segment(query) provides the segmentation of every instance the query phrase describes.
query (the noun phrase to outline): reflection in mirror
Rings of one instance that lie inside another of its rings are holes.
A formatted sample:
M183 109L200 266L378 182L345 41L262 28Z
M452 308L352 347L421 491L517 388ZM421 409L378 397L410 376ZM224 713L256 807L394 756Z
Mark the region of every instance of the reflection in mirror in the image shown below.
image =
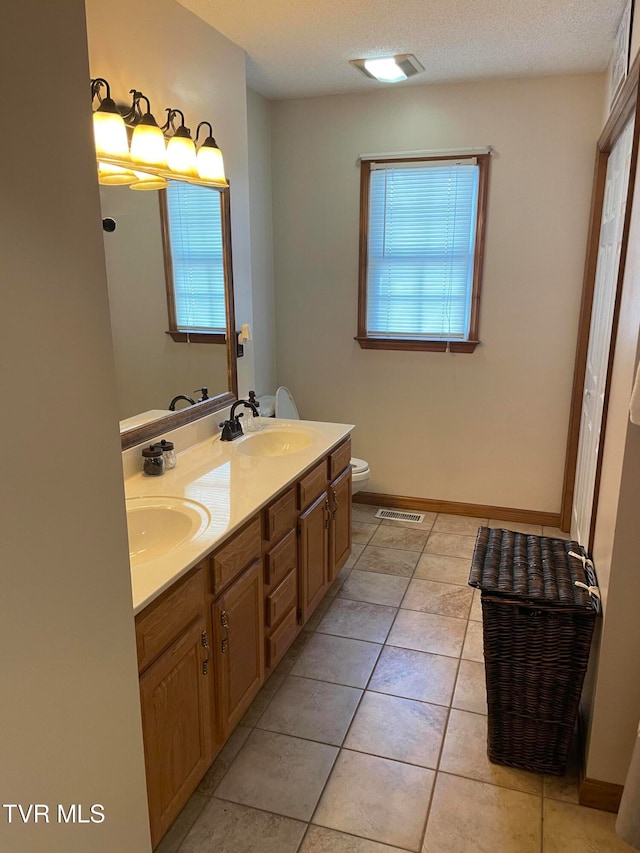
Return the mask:
M175 396L183 395L197 402L205 396L200 389L207 388L210 399L235 389L235 363L226 344L227 329L234 330L232 290L228 190L221 193L213 189L174 182L168 204L165 192L133 192L124 187L100 186L102 216L115 221L115 230L105 231L104 238L121 432L170 415L169 406ZM175 403L175 411L192 403L183 400Z

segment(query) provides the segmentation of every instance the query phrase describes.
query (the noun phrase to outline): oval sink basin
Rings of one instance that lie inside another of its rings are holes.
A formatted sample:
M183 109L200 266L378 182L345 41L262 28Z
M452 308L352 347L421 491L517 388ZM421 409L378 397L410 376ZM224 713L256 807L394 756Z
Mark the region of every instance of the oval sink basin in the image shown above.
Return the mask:
M315 435L312 431L304 429L274 428L251 434L245 437L237 446L238 452L246 455L267 457L287 455L301 451L309 447L315 439Z
M206 529L210 522L210 514L204 506L194 501L184 499L165 497L141 497L127 499L126 503L130 562L134 566L165 556L182 544L196 538Z

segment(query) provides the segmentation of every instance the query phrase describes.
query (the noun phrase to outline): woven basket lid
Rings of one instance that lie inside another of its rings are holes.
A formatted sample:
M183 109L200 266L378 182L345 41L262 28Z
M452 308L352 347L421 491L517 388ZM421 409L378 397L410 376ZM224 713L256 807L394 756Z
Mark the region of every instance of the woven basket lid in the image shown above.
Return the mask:
M580 558L569 556L569 551L587 557L586 552L576 541L524 534L502 529L481 527L478 531L469 579L469 584L489 594L503 595L507 598L530 601L593 612L599 610L599 597L581 586L576 586L576 581L593 588L598 584L590 562L586 567Z

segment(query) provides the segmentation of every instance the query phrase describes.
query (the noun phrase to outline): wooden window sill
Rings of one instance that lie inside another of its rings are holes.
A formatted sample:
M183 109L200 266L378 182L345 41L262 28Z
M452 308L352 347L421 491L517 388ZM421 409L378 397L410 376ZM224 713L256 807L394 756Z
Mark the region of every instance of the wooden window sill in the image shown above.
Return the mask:
M375 349L401 351L413 351L444 352L448 350L453 353L473 353L480 342L476 340L456 341L414 339L381 338L356 336L355 339L362 349Z
M201 331L195 332L188 332L177 330L169 330L165 333L170 336L174 342L206 343L209 344L226 344L226 334L217 332L205 332Z

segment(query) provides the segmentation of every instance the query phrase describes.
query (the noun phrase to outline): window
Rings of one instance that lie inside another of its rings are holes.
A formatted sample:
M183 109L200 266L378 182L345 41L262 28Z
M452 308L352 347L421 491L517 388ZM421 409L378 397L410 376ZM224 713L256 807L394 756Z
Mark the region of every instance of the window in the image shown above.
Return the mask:
M165 192L160 194L169 322L168 334L176 341L224 343L226 339L226 298L227 286L231 287L231 258L228 189L222 192L209 188L178 181L170 181Z
M478 323L489 154L480 155L372 160L363 160L361 166L361 208L359 302L357 339L362 348L473 352L478 342Z

